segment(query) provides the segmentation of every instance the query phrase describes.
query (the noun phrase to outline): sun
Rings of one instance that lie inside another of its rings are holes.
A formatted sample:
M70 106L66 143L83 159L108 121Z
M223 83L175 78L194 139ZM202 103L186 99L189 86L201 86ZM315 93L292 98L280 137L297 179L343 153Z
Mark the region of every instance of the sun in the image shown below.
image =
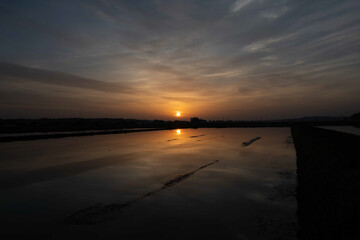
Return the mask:
M177 111L176 113L176 117L180 117L181 116L181 112Z

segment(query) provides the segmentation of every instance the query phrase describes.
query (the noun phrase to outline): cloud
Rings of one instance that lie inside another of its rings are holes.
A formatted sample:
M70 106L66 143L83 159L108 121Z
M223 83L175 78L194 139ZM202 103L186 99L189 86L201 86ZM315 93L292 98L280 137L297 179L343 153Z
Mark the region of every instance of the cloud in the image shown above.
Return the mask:
M276 44L283 41L288 41L295 37L295 34L289 34L287 35L281 36L274 38L265 39L260 41L254 42L244 47L243 50L248 52L265 51L269 51L271 50L270 47L272 44Z
M289 9L289 8L285 6L283 7L278 7L274 9L266 10L261 13L261 16L265 18L270 20L274 20L285 14Z
M202 100L198 98L184 97L164 97L162 98L168 100L172 101L181 102L188 103L192 103L202 101Z
M17 79L23 81L33 81L51 85L55 85L69 87L88 89L96 91L131 94L134 93L134 89L128 86L121 84L117 84L95 80L61 72L45 70L23 66L22 65L6 63L0 63L0 81L7 79Z
M28 5L17 1L7 1L13 10L0 15L4 24L0 24L0 29L6 37L0 39L0 45L5 46L0 53L0 80L2 84L0 88L3 92L23 92L40 95L39 100L50 87L53 94L57 93L70 101L90 102L94 112L104 113L103 109L131 115L155 117L155 113L165 116L168 109L182 108L203 114L202 118L213 118L228 113L230 118L237 119L245 115L258 116L266 110L273 118L290 113L289 108L299 106L299 112L306 113L305 105L317 100L324 105L318 104L319 113L329 111L328 105L337 106L340 97L346 109L356 109L360 102L354 91L360 91L359 79L360 59L358 52L360 45L358 0L312 0L294 1L274 0L270 1L240 0L175 1L163 0L116 1L106 0L99 1L91 0L63 4L63 1L39 1L35 4ZM341 114L344 108L335 108L328 114ZM29 24L18 23L30 18ZM248 103L252 108L244 107ZM265 106L272 107L268 111Z
M233 12L235 12L239 11L246 6L252 2L254 0L236 0L234 4L233 4L231 8Z

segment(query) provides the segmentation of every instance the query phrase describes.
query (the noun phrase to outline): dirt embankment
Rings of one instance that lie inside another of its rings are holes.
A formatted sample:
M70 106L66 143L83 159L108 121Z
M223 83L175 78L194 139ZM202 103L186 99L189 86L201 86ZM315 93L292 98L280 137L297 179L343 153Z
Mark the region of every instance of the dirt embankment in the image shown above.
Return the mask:
M360 136L312 127L292 127L292 133L297 155L297 171L298 183L297 190L299 230L298 235L298 239L360 239L360 172Z

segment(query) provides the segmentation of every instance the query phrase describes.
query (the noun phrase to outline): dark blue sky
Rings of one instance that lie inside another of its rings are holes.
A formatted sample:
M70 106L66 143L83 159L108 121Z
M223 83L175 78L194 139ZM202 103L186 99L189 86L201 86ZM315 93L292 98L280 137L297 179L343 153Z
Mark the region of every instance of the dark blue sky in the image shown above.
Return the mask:
M171 119L175 111L182 111L184 117L197 116L210 119L263 119L297 117L308 115L349 115L360 110L360 1L356 0L201 0L188 1L170 0L138 0L134 1L100 0L96 1L44 0L0 0L0 118L37 117L95 117L156 118Z

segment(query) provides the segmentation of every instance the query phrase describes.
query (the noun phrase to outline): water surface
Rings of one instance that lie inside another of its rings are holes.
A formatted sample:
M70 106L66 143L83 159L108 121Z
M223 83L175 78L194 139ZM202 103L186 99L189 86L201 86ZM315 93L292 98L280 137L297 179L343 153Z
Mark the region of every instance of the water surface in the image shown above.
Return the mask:
M296 201L294 197L296 158L288 128L232 128L227 129L185 129L83 137L4 143L0 143L0 188L1 196L0 203L2 235L35 235L39 237L59 239L104 239L155 236L160 239L197 239L201 238L218 239L293 239L296 232ZM65 224L64 220L71 215L91 206L118 206L130 202L134 202L117 212L109 219L91 224ZM160 191L157 191L180 175L186 177ZM262 138L247 146L241 144L256 137ZM214 164L200 168L210 163Z

